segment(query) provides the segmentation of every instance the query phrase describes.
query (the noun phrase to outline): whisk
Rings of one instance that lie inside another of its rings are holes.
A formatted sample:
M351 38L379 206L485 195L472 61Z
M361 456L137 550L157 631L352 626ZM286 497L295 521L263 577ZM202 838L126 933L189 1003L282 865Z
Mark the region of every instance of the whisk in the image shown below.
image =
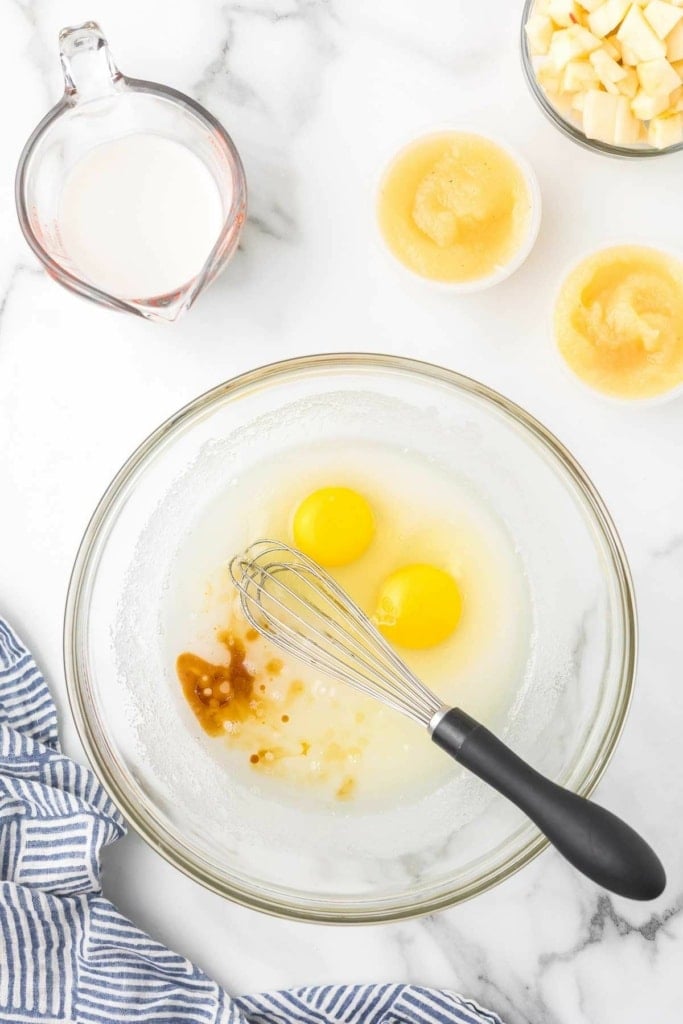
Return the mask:
M522 810L573 866L600 885L620 895L645 901L657 897L665 888L666 876L659 858L641 836L611 812L557 785L537 772L480 723L460 709L447 706L417 678L355 602L324 570L296 549L276 541L260 540L230 562L230 575L239 592L245 618L275 646L314 668L346 683L425 727L434 743Z

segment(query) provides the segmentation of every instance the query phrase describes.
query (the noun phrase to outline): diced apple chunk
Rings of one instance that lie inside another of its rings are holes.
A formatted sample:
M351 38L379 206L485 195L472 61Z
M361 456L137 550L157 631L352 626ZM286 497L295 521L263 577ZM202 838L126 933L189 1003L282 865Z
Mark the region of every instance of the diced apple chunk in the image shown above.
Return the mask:
M636 117L642 120L649 120L657 116L667 110L669 105L669 94L651 95L645 92L641 89L631 102L631 110Z
M591 90L585 94L583 116L584 130L588 138L596 139L613 145L628 146L633 145L639 140L640 124L631 112L628 99L624 96L616 96L597 90Z
M572 102L576 94L570 93L565 93L560 90L554 91L547 90L546 93L548 99L554 108L562 114L567 115L571 113L572 106Z
M621 42L620 44L621 48L622 62L625 66L630 66L635 67L639 62L639 58L631 48L625 43Z
M586 11L590 13L592 12L604 2L604 0L577 0L578 5Z
M683 22L679 22L666 39L666 57L671 63L683 60Z
M629 47L641 62L655 59L666 55L667 48L665 44L656 34L645 19L640 8L632 5L629 9L617 32L617 38Z
M673 113L662 116L657 116L650 121L648 129L648 142L657 149L665 149L680 143L683 139L683 113Z
M586 92L585 96L583 116L583 127L586 137L610 143L614 143L616 116L616 97L601 90L594 89Z
M610 57L616 61L621 61L621 49L615 37L609 37L604 39L602 48Z
M622 79L626 77L626 72L624 68L607 54L603 48L594 51L590 56L589 60L602 84L608 92L618 92L617 83Z
M625 77L618 82L617 86L620 93L632 99L635 97L639 88L639 80L635 68L624 67Z
M554 31L552 20L547 15L533 15L529 19L525 27L530 53L535 56L543 55L547 54Z
M558 94L561 90L561 77L562 73L556 70L550 62L548 62L540 67L537 72L537 77L539 82L545 91L550 94Z
M680 85L680 77L670 63L664 58L638 63L636 70L640 84L644 91L651 95L666 93L670 93Z
M606 0L588 16L588 25L592 33L600 37L605 37L619 25L629 9L631 0Z
M555 24L561 27L568 27L577 22L578 9L574 0L549 0L548 9L548 13Z
M585 56L601 46L600 40L585 28L579 25L573 25L569 28L555 31L550 44L549 55L551 60L556 69L560 72L571 60Z
M582 60L570 61L566 66L562 75L561 84L562 91L571 93L582 91L584 92L591 88L597 88L599 80L595 70L590 62Z
M564 115L566 116L571 114L573 101L577 94L567 93L560 93L552 97L553 106Z
M633 145L638 141L640 130L640 122L632 113L628 97L619 95L616 101L615 125L614 130L614 143L621 146L629 146Z
M674 6L670 3L663 0L651 0L643 11L644 16L657 35L662 40L666 38L683 16L683 10Z

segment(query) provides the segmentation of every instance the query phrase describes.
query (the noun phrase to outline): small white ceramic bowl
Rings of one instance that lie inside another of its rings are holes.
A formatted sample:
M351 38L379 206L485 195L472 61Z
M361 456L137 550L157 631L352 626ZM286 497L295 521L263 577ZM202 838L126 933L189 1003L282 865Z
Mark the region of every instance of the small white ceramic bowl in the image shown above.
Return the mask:
M465 124L437 124L420 130L400 144L388 154L377 177L373 193L373 214L376 238L383 251L389 256L391 263L412 279L438 290L455 294L470 294L486 290L505 280L521 267L529 255L537 239L540 227L542 206L541 191L535 172L530 164L519 152L498 136L480 128ZM529 191L530 201L529 223L526 235L514 256L508 263L500 266L491 274L481 278L465 281L440 281L431 279L411 269L396 256L387 244L379 227L377 212L380 191L387 174L396 158L404 151L420 140L431 136L448 132L468 134L478 136L491 142L507 153L523 174Z
M555 310L562 289L569 275L585 260L596 253L618 247L633 246L654 249L683 263L683 257L680 252L654 245L650 241L632 238L628 240L620 239L611 239L596 247L583 253L568 265L564 269L554 293L548 319L548 328L552 343L554 356L561 368L565 377L569 379L585 393L615 407L645 410L664 405L683 396L683 382L658 395L639 398L628 398L608 393L592 386L573 370L560 351L557 342L555 330Z

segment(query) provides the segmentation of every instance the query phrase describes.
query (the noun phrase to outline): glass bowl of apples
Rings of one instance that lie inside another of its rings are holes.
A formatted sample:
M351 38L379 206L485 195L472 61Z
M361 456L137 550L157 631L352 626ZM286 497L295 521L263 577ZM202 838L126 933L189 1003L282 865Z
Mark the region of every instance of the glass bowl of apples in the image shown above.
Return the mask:
M526 0L522 17L521 44L523 67L531 92L550 121L566 135L584 147L608 155L624 157L650 157L683 149L683 0L539 0Z

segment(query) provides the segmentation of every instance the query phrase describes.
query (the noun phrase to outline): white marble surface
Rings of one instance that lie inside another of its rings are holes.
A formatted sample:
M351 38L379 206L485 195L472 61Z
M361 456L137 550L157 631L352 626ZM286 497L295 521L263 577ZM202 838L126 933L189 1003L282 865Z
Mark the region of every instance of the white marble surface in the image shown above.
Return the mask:
M679 978L683 944L683 784L680 764L683 638L683 401L645 411L610 405L580 390L554 360L547 327L552 298L564 269L578 256L605 241L634 240L675 247L679 244L682 155L641 163L618 163L580 151L545 122L525 90L518 59L519 3L454 0L216 0L106 4L100 0L0 0L4 44L0 85L4 97L0 195L0 607L23 633L47 671L60 706L66 748L83 756L66 706L61 660L62 608L72 559L89 514L115 470L150 429L195 394L253 365L296 354L351 349L418 355L478 377L529 408L568 444L596 482L617 520L634 570L641 615L641 655L638 688L626 732L598 796L648 834L666 861L670 880L666 895L650 906L610 898L576 876L552 851L484 897L433 918L392 926L340 930L279 922L230 905L181 876L132 834L114 850L106 865L106 892L145 928L202 964L232 991L337 980L407 980L459 989L498 1011L511 1024L632 1024L645 1019L671 1024L681 1019ZM235 261L183 321L168 329L96 308L56 287L37 266L19 234L12 196L14 166L24 139L60 91L56 36L59 27L88 18L100 20L123 71L176 86L200 99L227 125L243 155L250 185L251 217ZM370 185L386 152L416 129L446 119L501 132L527 155L539 174L545 206L540 239L525 268L493 292L460 299L402 286L372 240Z

